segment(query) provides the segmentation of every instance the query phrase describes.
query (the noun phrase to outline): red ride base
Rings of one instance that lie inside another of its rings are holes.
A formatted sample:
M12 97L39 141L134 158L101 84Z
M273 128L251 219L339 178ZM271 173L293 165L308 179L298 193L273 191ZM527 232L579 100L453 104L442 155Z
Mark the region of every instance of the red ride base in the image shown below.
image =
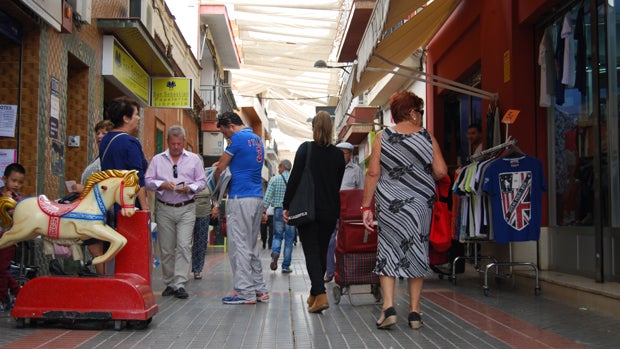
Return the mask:
M90 277L79 277L43 276L35 278L26 283L19 293L10 315L18 320L18 326L24 326L26 321L31 319L54 320L114 320L114 329L121 330L123 321L129 321L134 328L145 328L158 310L151 287L151 237L148 211L137 211L131 219L118 214L117 231L127 238L128 242L115 258L115 272L114 276Z

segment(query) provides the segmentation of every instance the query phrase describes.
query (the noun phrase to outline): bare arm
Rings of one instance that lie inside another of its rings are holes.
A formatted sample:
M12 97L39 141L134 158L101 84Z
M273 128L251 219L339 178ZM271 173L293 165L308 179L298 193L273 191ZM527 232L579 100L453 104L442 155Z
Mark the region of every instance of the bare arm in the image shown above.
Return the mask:
M229 165L232 158L228 153L224 152L221 156L219 161L217 162L216 163L216 169L213 176L216 183L220 180L219 179L221 174L228 166Z
M139 202L142 209L143 210L149 210L149 207L147 202L146 193L146 189L143 187L141 187L138 193L138 202Z
M432 165L433 169L433 176L436 181L441 179L448 174L447 170L447 166L444 159L440 148L437 141L434 136L430 136L432 137L433 153L433 161Z

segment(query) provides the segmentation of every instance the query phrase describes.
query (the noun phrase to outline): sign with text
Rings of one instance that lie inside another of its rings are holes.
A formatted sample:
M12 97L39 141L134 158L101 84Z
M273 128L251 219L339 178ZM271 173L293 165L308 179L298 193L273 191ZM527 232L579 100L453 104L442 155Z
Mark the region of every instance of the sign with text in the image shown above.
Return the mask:
M150 77L148 74L128 52L117 42L113 36L104 36L103 45L102 74L115 83L119 87L127 92L129 92L138 97L144 104L148 104L150 95L150 91L149 87Z
M193 108L193 82L191 78L177 77L153 77L151 80L151 96L150 103L152 107L167 108L182 108L189 109Z
M521 111L517 110L509 109L504 115L501 121L505 124L513 124Z
M15 131L17 115L17 105L0 104L0 137L15 137Z
M49 137L51 138L58 139L59 120L60 112L60 81L52 76L50 86L50 108L49 131Z

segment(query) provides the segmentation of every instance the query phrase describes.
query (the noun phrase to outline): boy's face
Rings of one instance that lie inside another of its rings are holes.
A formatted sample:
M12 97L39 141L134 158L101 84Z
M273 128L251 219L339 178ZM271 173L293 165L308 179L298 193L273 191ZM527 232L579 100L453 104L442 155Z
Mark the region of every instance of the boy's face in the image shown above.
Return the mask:
M25 175L21 173L17 172L14 171L9 174L8 178L5 176L1 177L5 184L5 187L15 192L19 192L23 186L25 177Z

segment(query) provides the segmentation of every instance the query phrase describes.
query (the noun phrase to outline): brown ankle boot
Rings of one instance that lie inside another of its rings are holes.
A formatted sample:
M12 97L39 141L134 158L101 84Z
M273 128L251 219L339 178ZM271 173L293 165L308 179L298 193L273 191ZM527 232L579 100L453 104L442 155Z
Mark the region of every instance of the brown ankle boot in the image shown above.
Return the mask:
M329 308L329 304L327 296L325 293L321 293L323 294L316 295L314 303L308 309L310 313L319 313L328 308Z
M310 294L307 299L307 302L308 306L312 306L314 304L316 296L311 294Z

